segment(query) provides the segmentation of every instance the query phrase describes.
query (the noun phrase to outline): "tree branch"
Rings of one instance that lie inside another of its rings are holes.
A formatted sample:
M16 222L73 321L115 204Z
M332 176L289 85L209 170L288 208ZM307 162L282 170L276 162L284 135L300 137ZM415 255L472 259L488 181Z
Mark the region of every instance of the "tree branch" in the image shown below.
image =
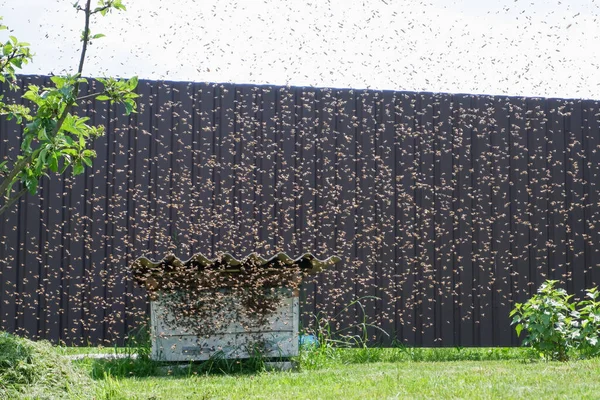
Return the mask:
M30 154L29 156L21 158L13 167L9 174L5 177L0 185L0 196L3 196L5 192L9 189L17 175L31 162L33 156Z
M111 4L108 4L102 7L97 7L94 11L90 11L90 15L92 15L106 10L110 8L111 8ZM77 6L76 9L78 11L86 11L86 8L80 7L82 6Z
M78 70L78 74L81 74L82 72L89 39L89 28L91 12L91 0L87 0L85 10L85 25L84 30L83 45L79 65ZM75 88L78 89L78 83ZM77 89L75 94L77 96Z
M105 91L101 91L101 92L94 93L79 97L75 99L75 101L86 100L106 93Z
M22 196L28 191L25 187L14 196L8 200L6 202L0 209L0 216L8 209Z
M0 58L0 60L4 60L4 61L0 66L0 71L4 70L4 69L10 62L12 60L20 58L26 58L26 54L16 54L17 49L15 49L11 54L5 57Z
M89 28L91 12L90 10L91 4L91 0L87 0L86 4L85 13L85 18L84 37L80 60L78 71L78 75L81 76L83 69L87 47L89 40ZM52 133L52 136L55 136L60 130L66 118L70 112L76 100L74 99L68 102L58 120L55 128ZM73 91L73 96L76 97L79 93L79 89L80 83L78 80L75 84Z
M17 161L13 168L0 185L0 196L2 196L13 186L15 177L33 160L33 154L30 154ZM88 42L90 18L91 13L90 9L91 5L91 0L86 0L85 17L85 23L84 38L80 61L78 69L78 73L80 76L83 69ZM72 108L75 101L75 99L68 103L60 116L51 136L55 136L60 130L65 120ZM74 98L79 94L79 82L76 82L74 89ZM16 201L13 197L14 201L9 200L2 208L2 210L6 208ZM20 191L19 196L23 195Z
M108 4L102 7L96 8L94 11L90 12L90 15L96 14L96 13L104 11L110 8L111 6L111 4Z

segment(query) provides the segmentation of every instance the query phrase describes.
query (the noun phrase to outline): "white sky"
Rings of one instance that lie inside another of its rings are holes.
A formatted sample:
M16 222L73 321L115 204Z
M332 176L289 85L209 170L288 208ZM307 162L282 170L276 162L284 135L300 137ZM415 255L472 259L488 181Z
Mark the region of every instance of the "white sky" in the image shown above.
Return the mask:
M84 73L88 76L137 76L150 79L344 87L587 98L600 99L600 39L599 0L528 0L437 0L422 2L407 0L123 0L129 11L93 20L92 32L108 35L92 45ZM30 42L36 55L33 63L23 71L31 75L75 71L79 52L79 38L84 16L72 9L73 0L0 0L0 14L19 39Z

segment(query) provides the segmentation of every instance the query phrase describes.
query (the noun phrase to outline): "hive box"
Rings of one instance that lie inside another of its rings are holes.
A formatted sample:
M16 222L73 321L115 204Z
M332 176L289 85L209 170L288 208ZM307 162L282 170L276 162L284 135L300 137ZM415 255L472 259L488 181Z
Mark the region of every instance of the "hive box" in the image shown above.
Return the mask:
M145 257L139 257L132 265L134 279L148 290L151 301L151 317L152 359L164 361L197 361L206 360L212 357L233 358L250 358L259 352L262 357L292 357L298 354L298 335L299 305L297 289L291 290L295 285L285 287L290 278L287 273L291 267L295 277L291 278L300 281L307 275L314 275L342 260L338 257L333 255L322 261L309 252L297 258L292 258L280 251L268 259L254 253L239 259L228 253L224 253L211 259L199 252L187 260L182 260L173 254L169 254L159 261L153 261ZM271 315L263 326L257 326L249 320L244 321L240 315L231 315L229 324L218 324L221 312L215 312L214 319L207 318L206 324L211 324L219 329L209 329L212 336L198 338L195 333L176 326L167 326L164 320L173 321L177 319L167 314L168 310L157 301L163 291L192 286L203 287L207 272L212 270L227 275L235 282L235 276L257 272L273 276L280 274L279 289L282 301L281 306Z
M290 290L282 291L283 298L281 306L269 316L267 323L261 326L254 326L238 315L232 315L230 324L217 331L208 338L198 338L195 334L180 327L170 327L165 324L165 314L169 311L158 301L151 301L151 313L152 359L159 361L199 361L206 360L212 357L227 358L251 358L254 354L253 350L260 349L262 356L268 358L298 356L298 334L299 306L298 295ZM205 322L216 324L210 320Z

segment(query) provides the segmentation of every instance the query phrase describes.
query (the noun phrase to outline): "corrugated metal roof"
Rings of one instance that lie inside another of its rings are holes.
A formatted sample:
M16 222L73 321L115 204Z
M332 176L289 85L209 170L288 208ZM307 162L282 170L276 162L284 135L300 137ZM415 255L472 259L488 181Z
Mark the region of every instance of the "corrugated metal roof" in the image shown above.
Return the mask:
M298 258L292 258L285 253L281 252L269 258L264 258L256 253L252 253L245 257L239 259L228 253L212 259L207 257L200 252L185 261L172 254L168 255L160 261L153 261L145 257L137 258L133 264L134 278L141 284L146 284L149 278L159 278L166 273L179 271L199 272L208 269L221 269L225 272L230 273L240 272L246 266L265 268L274 270L289 267L299 267L304 273L315 274L340 261L340 257L332 256L322 260L310 253L306 253Z

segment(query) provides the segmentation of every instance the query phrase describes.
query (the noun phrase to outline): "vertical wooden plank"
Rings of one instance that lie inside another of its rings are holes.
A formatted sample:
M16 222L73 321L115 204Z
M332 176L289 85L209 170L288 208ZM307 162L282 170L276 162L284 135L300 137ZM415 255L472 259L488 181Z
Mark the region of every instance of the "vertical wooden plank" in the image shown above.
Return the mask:
M110 152L111 164L111 169L109 186L111 190L109 201L109 228L112 242L108 268L109 274L109 290L112 290L110 314L112 319L112 331L115 338L120 344L129 334L126 329L126 310L125 306L127 286L125 270L127 265L134 260L129 257L128 246L127 214L128 190L128 173L131 169L128 156L129 136L130 132L128 128L130 121L130 117L125 115L122 108L112 105L110 114L112 118L110 122L112 136ZM169 149L171 153L174 149Z
M82 345L85 341L86 335L83 329L83 322L85 319L85 315L83 307L83 294L82 287L84 283L84 267L82 261L83 250L82 239L81 224L80 224L83 206L83 180L81 175L75 177L71 176L66 182L70 190L69 221L66 244L68 251L67 263L68 269L68 335L65 340L73 345Z
M277 127L276 112L277 114L276 94L277 92L275 88L268 86L260 89L259 94L261 115L259 132L261 145L261 153L257 155L259 170L259 186L261 190L260 196L257 196L259 214L257 217L257 221L259 233L259 246L265 254L274 254L278 245L276 232L278 228L277 225L276 206L275 202L276 190L277 167L276 160L278 149Z
M583 266L585 261L584 224L584 210L585 204L583 174L585 155L582 147L583 139L581 126L582 116L582 105L581 100L572 100L567 103L568 116L566 120L569 130L567 148L567 180L566 184L567 204L569 214L568 221L570 230L568 236L570 251L568 261L571 267L571 282L567 285L570 293L574 293L577 298L582 298L585 285L585 275Z
M384 337L383 345L388 345L395 343L398 338L395 325L396 315L396 299L398 295L396 282L397 266L399 259L396 249L396 199L395 195L396 187L395 181L396 163L395 130L396 126L395 107L396 97L393 91L383 91L376 104L377 110L377 142L376 146L378 166L378 184L375 192L379 195L377 206L377 218L378 222L377 239L381 241L380 250L376 256L378 268L376 278L377 296L382 299L378 304L379 314L378 319L379 325L390 337Z
M209 257L213 257L216 251L215 246L217 239L218 231L217 204L216 199L220 182L215 179L219 162L217 158L218 143L221 143L223 133L221 117L225 112L227 108L232 108L234 104L224 104L221 100L221 92L232 88L220 90L219 92L215 86L207 84L194 84L198 103L195 115L195 126L199 126L194 135L194 139L198 148L194 162L197 179L196 201L197 223L197 235L198 251L203 252Z
M513 271L513 302L523 303L530 298L529 251L530 236L528 207L529 199L528 190L529 186L528 167L528 156L526 122L526 104L524 98L511 98L509 106L511 129L511 166L511 248Z
M460 288L460 345L468 346L474 344L473 283L473 207L472 201L473 195L473 174L472 141L474 117L471 103L472 95L456 95L457 111L459 115L458 126L455 142L457 149L457 161L458 165L457 180L457 203L455 211L458 222L455 227L457 231L454 236L458 242L458 250L456 264L459 272Z
M338 132L338 165L337 180L342 190L339 202L340 206L340 213L337 218L336 248L343 260L340 264L338 286L341 292L339 308L340 317L336 323L346 327L354 323L354 309L348 309L350 303L356 299L354 290L357 277L358 264L356 260L355 226L356 214L355 216L356 203L357 177L355 161L356 153L356 138L355 133L356 129L353 119L355 115L355 105L354 92L350 90L337 90L337 110L336 125Z
M400 128L398 132L401 145L401 152L400 161L397 165L397 186L398 197L397 204L401 211L402 230L398 234L401 246L404 269L401 274L403 305L399 319L401 326L403 344L413 346L417 344L416 314L417 299L415 287L416 264L417 252L415 239L417 235L416 206L415 197L415 179L419 161L416 156L415 143L415 116L418 111L416 107L416 96L411 93L401 93L399 104Z
M529 165L530 216L531 241L530 254L530 277L534 290L538 288L548 277L548 256L547 245L548 241L547 214L548 209L547 202L547 144L545 128L545 108L543 100L538 98L529 98L527 102L527 112L528 146L530 158Z
M239 105L241 98L240 90L236 87L224 88L215 96L220 104L219 129L219 143L215 142L215 152L217 156L217 163L218 167L215 171L214 178L218 186L215 191L215 202L218 236L215 241L214 249L216 253L229 251L237 253L238 247L233 238L234 233L231 228L235 225L234 214L235 200L234 196L235 178L234 169L236 142L239 136L239 125L236 120L240 112Z
M135 189L132 198L132 206L134 211L135 225L133 232L135 239L134 247L141 254L148 254L149 249L150 231L150 166L152 163L150 151L151 145L152 126L153 120L152 111L155 100L152 82L143 80L139 80L137 92L140 96L138 100L138 113L136 117L134 144L134 177Z
M174 139L172 133L173 92L169 84L163 81L158 81L157 86L156 109L153 142L154 150L153 154L157 169L153 170L155 204L153 245L156 258L161 259L168 251L174 251L176 247L175 242L176 233L172 222L174 217L174 210L171 203L175 196L172 192L173 184L173 156L171 152Z
M419 283L419 298L420 330L417 331L420 342L417 343L421 346L433 346L435 342L435 310L436 300L435 291L437 287L434 270L435 250L435 238L434 209L435 203L434 172L436 147L433 126L433 100L431 94L419 94L417 105L419 117L417 121L417 139L419 156L419 163L416 195L417 201L419 235L417 248Z
M460 173L463 168L464 161L462 158L463 135L462 131L464 123L463 120L464 108L461 109L460 96L456 95L452 95L452 107L451 111L452 121L452 149L453 157L452 180L453 191L452 194L452 217L453 257L452 267L453 295L452 297L453 303L454 344L460 346L462 342L461 337L461 305L462 285L461 280L462 262L462 258L460 254L461 241L460 230L460 223L464 210L461 204L460 194L461 190L460 183ZM462 100L463 108L466 101Z
M82 291L82 306L84 317L82 324L84 342L98 344L96 328L97 322L97 304L91 300L91 294L94 276L93 265L91 259L91 254L94 247L94 239L92 235L92 215L93 209L90 204L90 200L93 195L93 181L92 177L94 173L93 166L93 159L92 166L85 169L84 176L83 211L82 228L84 233L82 238L83 252L82 258L83 271L81 291ZM87 122L93 125L95 113L93 98L81 102L81 107L85 109L85 113L91 119ZM96 82L90 80L88 92L95 91Z
M297 166L298 173L297 178L298 189L296 221L296 230L299 246L296 252L297 255L308 252L314 252L316 215L315 202L315 183L316 138L317 140L315 121L316 115L315 90L311 88L298 88L296 95L296 107L297 139L296 144ZM304 304L305 310L314 310L318 313L319 309L315 299L316 285L314 280L304 282L302 286L301 300Z
M294 115L295 93L288 88L279 88L277 92L278 114L278 146L277 169L278 173L277 178L278 228L278 249L289 254L295 254L296 250L296 246L294 241L295 213L294 175L295 171L295 134Z
M62 225L62 210L60 206L62 197L62 177L53 173L50 179L42 179L39 195L40 199L41 214L40 239L38 261L41 265L38 288L38 305L39 311L38 338L44 338L56 343L60 339L59 322L60 280L62 264L53 261L60 260L60 250L63 244L60 232ZM50 84L50 77L34 77L31 83L42 87Z
M138 113L132 115L129 130L129 144L128 153L129 163L127 211L128 217L129 249L128 253L135 258L147 254L149 230L148 214L149 210L149 160L150 134L152 119L150 114L152 98L152 90L149 81L139 81L136 91L140 96L138 100ZM148 323L148 313L147 295L144 289L139 285L131 280L128 274L125 304L126 318L126 332L130 333ZM98 343L96 337L97 333L92 333L92 343ZM129 259L128 266L132 265Z
M62 317L64 314L64 310L61 306L61 302L63 294L62 276L66 271L66 266L62 261L62 254L64 245L62 232L65 221L63 214L64 210L62 206L63 192L63 178L55 176L48 180L47 186L48 190L44 196L44 200L47 204L46 212L47 214L47 224L46 229L48 233L45 246L47 258L45 268L47 272L45 275L46 283L46 288L45 292L46 300L45 311L46 313L44 335L47 339L55 343L59 342L62 338Z
M510 165L511 161L510 146L510 140L509 99L505 97L496 97L494 103L494 117L496 121L495 129L491 134L491 154L493 174L492 195L492 235L493 239L491 253L493 259L494 277L491 312L493 316L493 346L511 346L511 331L509 315L511 310L512 292L512 269L510 248L511 224L511 212L510 208L512 189L510 178Z
M116 275L115 263L118 262L117 249L121 244L119 240L115 237L118 223L116 220L117 210L118 183L117 182L118 169L116 164L119 157L120 145L119 131L117 121L118 119L114 105L108 105L107 114L106 137L107 135L106 160L106 183L107 187L106 192L104 222L106 226L105 231L106 236L104 257L105 263L105 279L104 283L105 287L106 311L106 335L114 340L118 340L121 333L119 328L121 327L119 321L120 317L115 309L118 296L118 279Z
M19 223L22 212L21 202L16 202L11 209L7 211L0 222L2 226L2 241L0 249L2 256L0 264L0 276L3 290L0 294L2 302L0 320L2 329L11 332L15 332L17 328L17 312L19 300L18 292L20 279L19 272L19 238L22 227ZM8 157L15 160L20 148L21 129L14 119L9 121L5 118L0 118L0 137L1 141L0 151L4 160ZM10 91L5 85L1 85L4 98L7 103L13 103L18 102L22 95L22 90Z
M316 116L318 123L316 134L317 139L315 181L316 224L315 229L315 251L318 257L327 257L337 253L336 242L336 217L339 212L338 198L341 194L341 190L337 183L337 144L338 136L337 127L335 123L337 106L335 92L329 89L320 89L315 100L316 108ZM335 315L337 306L340 301L340 293L337 289L338 270L330 269L318 275L316 282L315 302L319 305L319 309L329 318Z
M117 338L119 332L115 332L115 324L118 319L118 315L113 314L113 310L115 299L115 271L113 263L116 261L114 254L114 248L120 244L114 238L115 232L115 198L116 193L115 182L116 167L115 169L115 149L119 148L117 132L115 132L115 111L113 105L107 105L105 127L106 125L106 140L102 149L104 156L103 174L105 189L100 192L104 195L101 200L103 204L103 212L99 219L104 226L103 228L104 248L101 254L103 267L102 271L104 292L103 294L105 303L104 334L106 339L110 338L111 342Z
M151 188L151 146L154 119L153 114L153 108L156 101L156 88L150 81L140 81L138 85L138 94L140 94L140 100L135 133L136 146L135 151L135 176L136 194L133 206L135 211L136 227L134 231L135 237L135 246L139 254L150 254L150 246L151 224L150 218L152 198L150 194ZM149 321L149 305L145 291L140 285L135 285L133 294L135 303L139 308L138 318L148 325Z
M473 133L473 186L474 194L473 205L474 233L474 268L473 285L476 296L474 300L475 324L475 345L487 347L493 345L493 337L491 316L491 292L494 279L492 267L492 238L491 234L492 220L492 212L491 208L492 202L491 191L492 169L490 154L491 135L493 131L494 111L493 104L489 96L478 96L475 101L475 110L476 122Z
M586 235L587 243L585 257L586 255L586 265L588 268L586 278L586 287L594 287L600 285L600 191L600 126L599 122L600 110L600 106L599 101L586 101L586 119L584 123L586 127L585 145L587 162L587 189L588 203L585 216L586 226Z
M24 309L26 293L26 273L24 261L26 250L26 243L27 231L26 220L28 195L24 195L14 203L12 207L17 208L15 223L19 226L15 233L16 235L15 252L14 256L16 260L15 291L15 318L14 333L24 335ZM14 128L15 135L19 138L15 145L16 152L14 160L18 154L20 146L22 134L20 126L15 123ZM15 98L15 103L20 104L20 97L23 93L23 83L19 81L19 89L17 89L18 97ZM16 185L13 190L17 191L20 186Z
M256 249L255 245L258 234L258 222L254 218L257 191L260 197L261 188L257 185L256 165L257 157L255 153L259 150L257 136L259 132L257 125L258 110L256 104L256 90L249 86L241 86L239 91L237 119L239 132L235 154L235 196L234 225L239 236L236 240L238 244L237 250L238 256L244 256L253 251L258 250L260 254L264 254L262 250Z
M193 178L193 166L192 162L193 152L192 142L193 98L192 84L187 82L171 83L173 90L173 125L172 129L173 145L173 172L172 176L174 192L172 199L174 219L174 240L177 254L186 259L193 255L192 249L194 225L197 215L192 204Z
M373 200L375 163L374 164L375 142L374 96L371 91L356 91L356 115L358 127L357 132L357 178L358 182L357 193L357 224L356 229L361 234L357 236L357 257L361 264L358 274L360 276L357 287L357 297L361 299L366 315L376 315L375 305L373 299L376 295L376 281L375 276L377 263L375 246L379 246L379 243L372 243L372 234L374 230L375 216L375 204ZM363 320L362 310L357 309L356 319ZM370 336L375 332L369 332Z
M549 99L548 104L549 113L548 148L548 161L551 180L549 198L550 207L549 214L549 241L551 245L549 249L549 279L556 279L565 284L568 278L567 273L567 255L568 251L567 234L566 183L566 152L565 145L567 141L565 137L564 122L564 105L561 100Z
M198 193L200 190L200 173L201 169L200 162L200 136L201 128L199 123L200 119L200 100L198 84L189 81L185 88L185 97L182 101L182 105L188 137L185 146L189 148L189 164L185 166L187 178L190 186L188 194L188 201L187 210L190 214L188 218L189 226L187 235L188 251L191 255L200 252L206 254L205 250L200 250L199 236L200 232L200 222L202 218L199 208L199 200ZM206 229L204 224L203 229Z
M106 216L107 212L109 191L108 184L108 150L109 139L108 132L103 136L95 141L94 146L97 156L91 168L93 172L87 176L92 179L91 196L88 202L91 212L91 243L92 249L90 251L92 278L89 302L95 304L94 317L97 321L94 329L91 334L92 339L96 337L109 343L108 324L111 315L107 310L107 233L107 221ZM108 125L108 108L105 102L96 101L94 105L95 111L93 121L95 125Z
M452 99L450 95L444 94L437 97L434 112L434 131L436 143L435 178L435 209L436 251L435 268L437 279L439 284L437 296L438 302L436 310L439 314L436 319L438 326L438 337L442 346L451 346L456 344L454 318L454 306L453 302L454 284L453 274L454 266L454 247L452 214L453 210L453 153L452 140L453 134Z
M84 172L83 183L82 211L81 226L82 235L81 240L83 247L82 260L81 264L82 268L82 280L80 288L83 313L82 328L83 338L83 342L87 344L99 344L102 338L98 337L97 327L100 321L97 314L102 312L102 307L98 307L99 303L93 300L91 295L94 288L93 284L94 280L94 268L91 255L97 239L93 237L92 232L93 208L91 205L91 199L94 195L93 184L93 178L94 173L93 164L99 158L97 153L96 158L92 160L92 167L87 167ZM89 123L95 125L96 112L96 107L95 100L90 99L81 102L81 106L85 113L90 119ZM98 82L90 79L87 93L98 92ZM100 158L105 156L101 153Z
M19 325L24 335L32 339L37 339L39 320L37 290L39 286L40 263L38 260L40 236L40 220L42 216L40 212L40 201L37 193L34 195L26 194L23 198L23 223L20 230L23 235L20 239L22 255L20 262L20 279L22 283L20 296L19 319ZM29 85L33 83L32 77L22 77L20 83L20 93L24 93ZM18 100L16 104L22 104L23 100Z
M83 260L85 243L82 220L83 220L85 199L84 195L86 182L85 175L74 176L71 169L67 174L64 184L63 192L67 194L64 204L68 207L65 215L68 222L64 238L65 252L64 263L67 267L68 297L67 308L67 331L64 338L66 342L75 345L82 345L87 335L84 331L85 315L83 305L83 291L85 270ZM89 84L85 83L80 86L81 94L85 95L90 91ZM75 112L79 114L85 113L85 108L80 105Z
M584 260L583 264L584 272L584 287L589 289L592 279L592 263L591 256L593 252L592 236L589 225L592 220L593 211L591 207L590 190L592 186L591 177L590 158L591 154L589 150L590 146L589 121L590 105L589 101L583 100L581 105L582 109L581 115L582 145L583 171L583 197L585 202L583 211L584 231L583 229L584 251Z

